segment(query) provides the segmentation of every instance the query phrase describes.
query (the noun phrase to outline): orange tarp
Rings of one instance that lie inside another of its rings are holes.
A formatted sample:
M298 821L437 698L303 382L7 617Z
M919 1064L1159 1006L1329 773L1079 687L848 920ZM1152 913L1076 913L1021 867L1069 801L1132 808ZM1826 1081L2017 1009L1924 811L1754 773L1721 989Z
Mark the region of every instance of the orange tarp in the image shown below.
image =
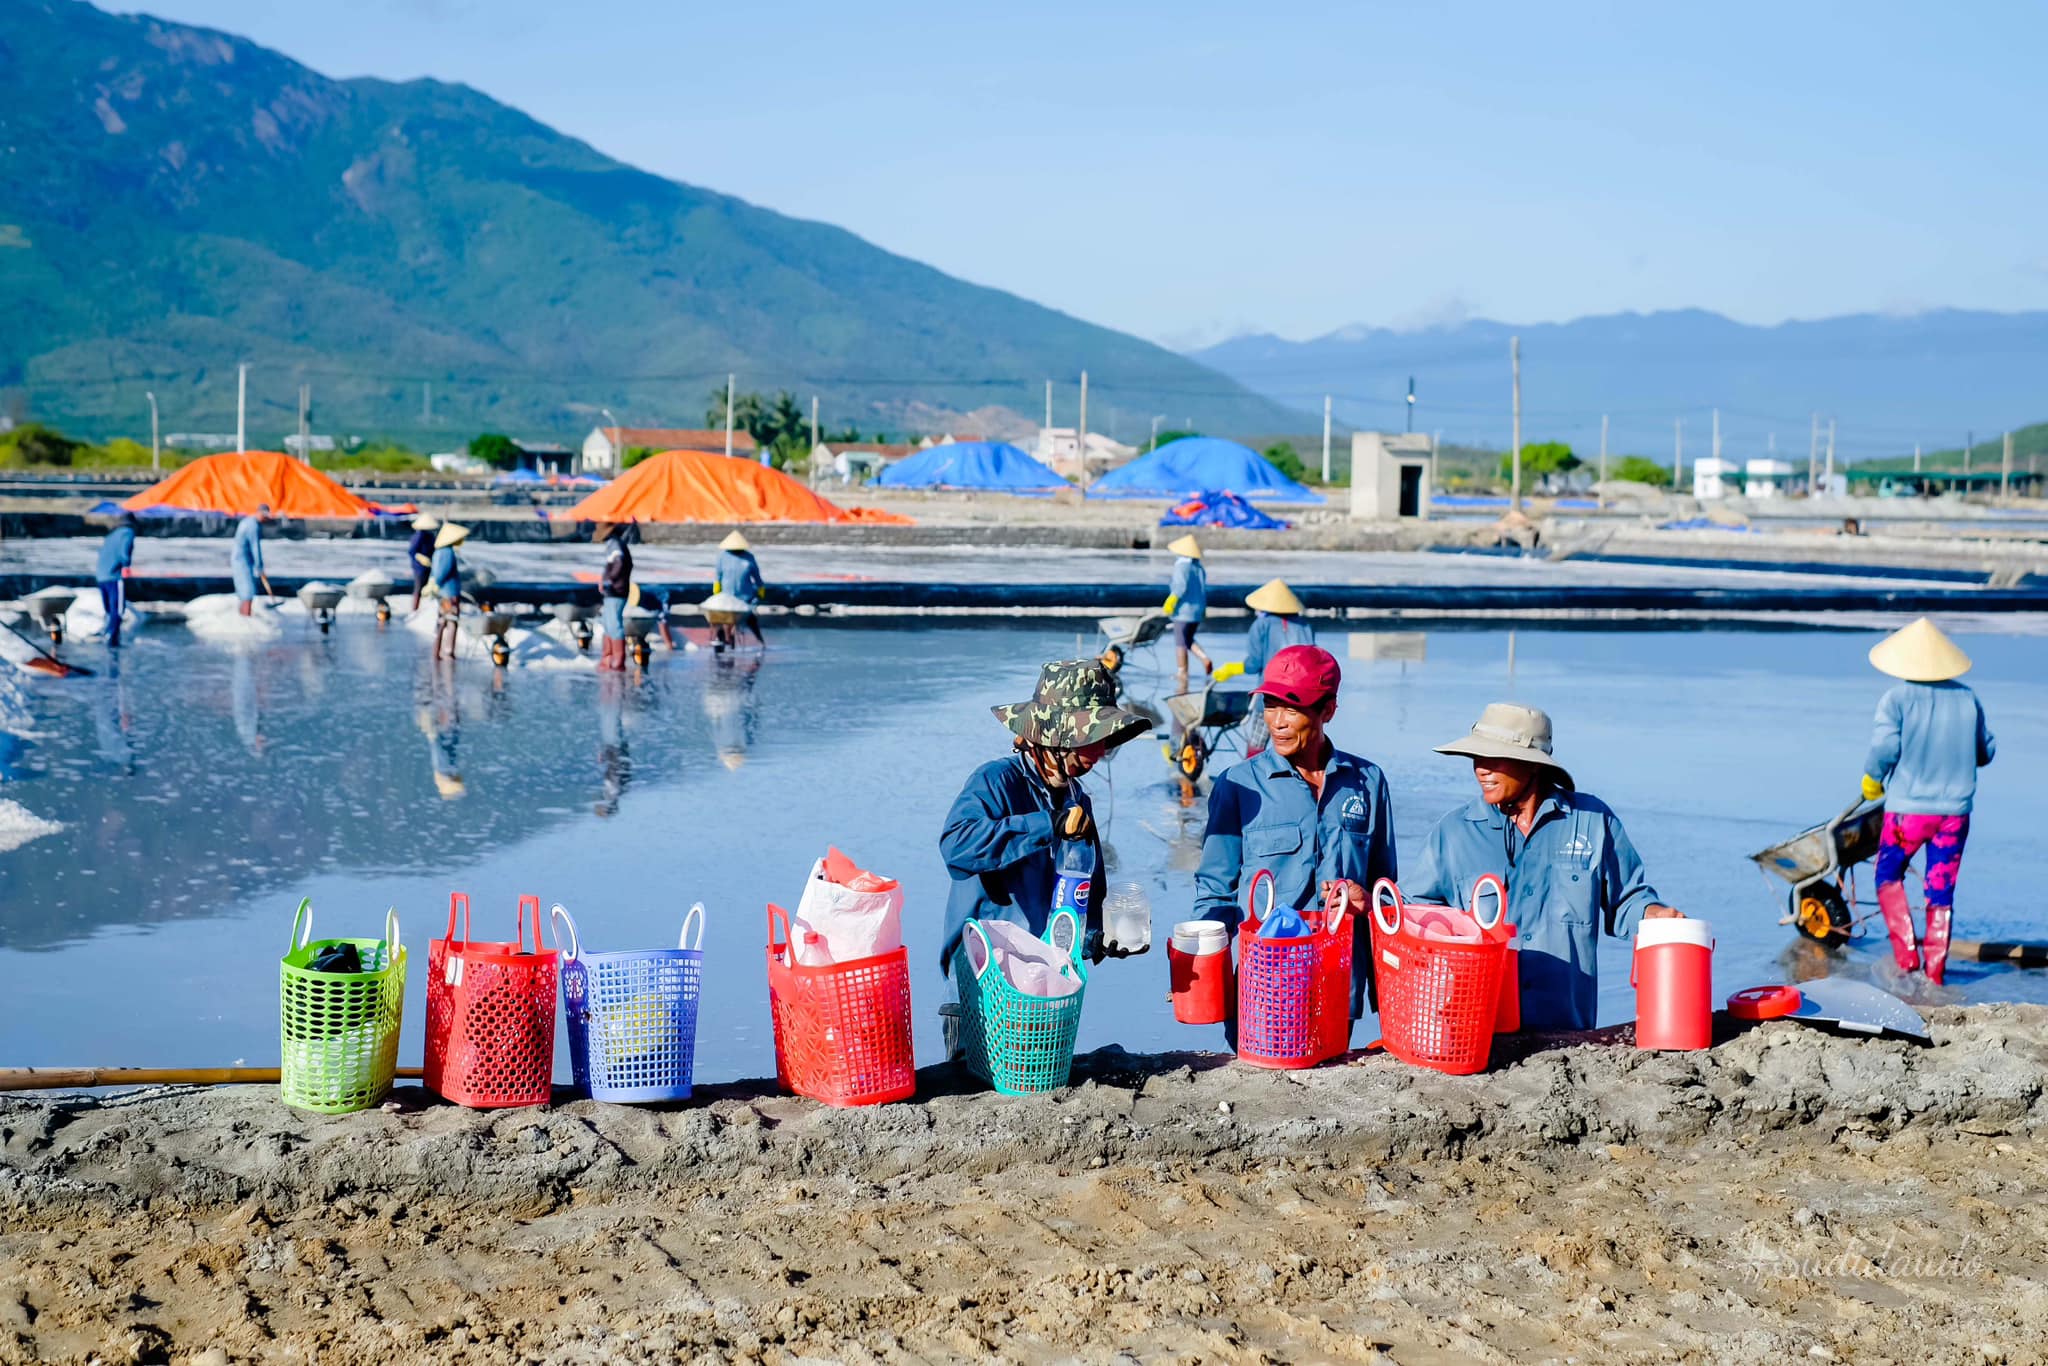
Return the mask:
M676 450L650 456L561 515L573 520L621 523L629 521L739 523L780 522L910 525L908 518L864 508L844 509L817 495L798 480L755 461L718 454Z
M157 484L125 500L122 506L134 512L160 508L248 515L266 502L278 517L356 519L411 509L389 508L359 498L330 477L303 462L282 453L257 451L215 454L196 459Z

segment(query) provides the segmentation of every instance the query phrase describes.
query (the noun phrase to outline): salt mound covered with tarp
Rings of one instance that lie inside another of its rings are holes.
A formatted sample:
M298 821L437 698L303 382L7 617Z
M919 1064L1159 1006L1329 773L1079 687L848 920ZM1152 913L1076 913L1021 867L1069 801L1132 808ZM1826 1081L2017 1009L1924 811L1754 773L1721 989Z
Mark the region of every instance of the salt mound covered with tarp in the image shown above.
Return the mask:
M311 465L279 452L254 451L216 454L194 460L155 485L125 500L120 506L135 513L161 515L210 513L232 515L253 514L266 503L278 517L301 519L357 519L413 513L413 505L387 506L365 501Z
M798 480L751 460L708 453L676 450L650 456L561 515L570 519L601 522L756 523L766 522L910 525L909 518L865 508L844 509L817 495Z
M1188 437L1173 441L1103 476L1088 489L1091 497L1159 497L1182 498L1214 490L1227 490L1253 500L1322 504L1323 497L1281 473L1270 461L1239 443L1213 437Z
M971 442L938 445L918 452L884 468L874 481L879 486L897 488L924 488L1026 492L1055 491L1069 487L1068 482L1051 469L1018 448L1007 443Z
M1254 530L1285 530L1290 524L1265 512L1233 492L1209 490L1203 492L1170 507L1160 520L1161 527L1191 526Z

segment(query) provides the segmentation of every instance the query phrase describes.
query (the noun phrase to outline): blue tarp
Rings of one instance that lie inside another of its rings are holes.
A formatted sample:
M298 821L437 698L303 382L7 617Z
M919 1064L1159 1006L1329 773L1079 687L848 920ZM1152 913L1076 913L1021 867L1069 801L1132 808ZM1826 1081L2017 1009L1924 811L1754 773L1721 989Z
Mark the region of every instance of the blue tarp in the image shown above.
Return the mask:
M1160 526L1195 526L1258 530L1283 530L1290 524L1262 511L1237 494L1223 491L1205 491L1169 509L1159 522Z
M557 487L598 487L608 481L598 476L586 474L556 475L544 475L531 468L519 468L500 473L494 476L491 482L493 486L550 485Z
M1189 437L1170 442L1097 480L1088 491L1092 497L1187 497L1211 490L1228 490L1250 499L1322 504L1325 498L1282 474L1270 461L1239 443L1212 437Z
M883 468L873 482L883 487L1005 490L1015 492L1054 491L1068 487L1067 481L1019 448L1005 443L972 442L938 445L916 453Z

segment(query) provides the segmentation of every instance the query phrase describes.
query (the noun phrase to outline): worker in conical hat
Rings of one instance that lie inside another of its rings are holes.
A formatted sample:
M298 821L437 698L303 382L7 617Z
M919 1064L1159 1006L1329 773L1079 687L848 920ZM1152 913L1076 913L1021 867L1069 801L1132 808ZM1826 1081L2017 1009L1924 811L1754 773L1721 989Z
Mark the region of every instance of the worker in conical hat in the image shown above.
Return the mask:
M1162 612L1171 618L1177 654L1177 677L1184 690L1189 670L1190 654L1202 661L1206 673L1214 673L1214 664L1205 651L1195 643L1195 635L1206 616L1207 583L1201 548L1192 534L1185 534L1168 544L1167 549L1177 557Z
M415 612L420 605L431 567L435 538L441 524L438 518L430 514L420 514L411 522L413 533L409 540L407 554L413 586L412 607Z
M1868 652L1871 664L1899 681L1879 700L1861 787L1865 801L1883 801L1885 810L1876 867L1877 898L1891 938L1896 963L1903 972L1921 970L1937 985L1943 980L1949 944L1955 889L1974 802L1977 769L1992 761L1996 748L1981 702L1970 688L1956 680L1972 666L1967 654L1924 616L1887 637ZM1903 881L1906 865L1924 846L1923 883L1926 901L1924 941L1917 942Z
M434 658L456 658L459 628L460 602L462 590L460 566L455 549L468 539L469 529L451 521L441 524L435 534L434 549L429 572L429 585L439 602L436 626Z
M1288 584L1276 577L1246 596L1246 605L1256 613L1248 633L1244 661L1225 664L1214 675L1218 683L1241 676L1257 686L1267 664L1279 650L1294 645L1315 645L1315 632L1303 617L1304 605ZM1248 714L1245 739L1247 756L1260 754L1268 740L1262 708L1253 707Z
M766 647L758 621L757 610L765 592L765 584L757 561L745 536L735 529L720 544L720 552L714 572L713 596L724 593L738 599L746 608L745 616L739 624L720 624L715 627L721 645L727 649L736 648L741 624L752 634L756 644Z

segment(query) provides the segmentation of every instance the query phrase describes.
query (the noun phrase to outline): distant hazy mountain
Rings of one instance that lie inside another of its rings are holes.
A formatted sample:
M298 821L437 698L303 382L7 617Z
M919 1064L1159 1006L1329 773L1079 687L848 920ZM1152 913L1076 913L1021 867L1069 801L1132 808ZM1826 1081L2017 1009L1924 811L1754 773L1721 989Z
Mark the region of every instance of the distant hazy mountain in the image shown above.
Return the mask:
M742 387L822 394L828 424L894 425L911 404L964 412L998 403L1037 418L1047 377L1061 384L1060 420L1071 423L1078 372L1091 371L1091 425L1130 437L1162 410L1226 431L1299 427L1303 419L1166 349L940 273L830 226L798 220L633 169L468 88L429 81L334 80L236 37L143 17L112 16L73 0L4 0L0 12L0 365L0 403L91 433L147 431L143 390L157 391L167 429L232 430L236 362L251 361L252 434L270 442L295 422L298 384L313 385L316 431L382 431L441 444L489 427L535 437L578 435L604 404L631 425L700 425L708 392L736 370Z
M1359 326L1299 344L1264 335L1242 337L1193 352L1193 357L1292 407L1314 408L1331 392L1341 421L1401 430L1407 380L1416 379L1418 430L1442 430L1446 439L1501 446L1509 440L1510 389L1509 337L1521 336L1525 441L1565 439L1584 452L1596 449L1601 413L1612 414L1612 448L1670 458L1674 419L1683 418L1686 459L1709 453L1711 408L1721 409L1725 454L1758 455L1774 433L1779 453L1806 458L1812 413L1838 419L1838 450L1848 459L1911 451L1914 442L1958 448L1971 428L1980 440L2048 413L2048 313L1996 313L1944 310L1911 316L1860 315L1766 327L1744 325L1707 311L1687 310L1581 318L1568 323L1519 326L1483 320L1407 333Z

